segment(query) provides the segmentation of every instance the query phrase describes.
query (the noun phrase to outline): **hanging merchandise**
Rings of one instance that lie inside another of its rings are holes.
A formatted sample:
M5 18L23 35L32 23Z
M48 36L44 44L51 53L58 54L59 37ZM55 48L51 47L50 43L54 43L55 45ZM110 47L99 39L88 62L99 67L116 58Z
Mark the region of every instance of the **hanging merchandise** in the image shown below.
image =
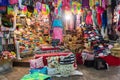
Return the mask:
M62 10L70 10L70 0L62 0Z
M93 6L92 9L92 14L93 26L97 27L98 23L97 22L96 16L97 18L97 13L95 9L95 6Z
M22 9L24 8L24 5L22 5L22 0L18 0L19 8Z
M95 1L93 0L89 0L89 4L91 8L92 7L95 5Z
M23 13L21 14L27 14L27 6L24 6L21 12Z
M38 2L36 2L35 8L36 8L38 12L40 12L42 7L42 3Z
M22 0L22 5L24 5L29 6L27 5L32 6L33 6L33 0Z
M9 4L9 0L0 0L0 6L8 6Z
M58 19L54 19L52 26L54 27L58 27L63 28L62 20Z
M76 2L72 2L72 8L71 9L74 14L79 14L81 9L81 4L75 1Z
M63 42L63 29L58 27L54 27L53 30L53 39L59 39L61 41L59 42Z
M7 7L5 6L0 6L0 13L6 13L7 11Z
M86 24L88 25L92 25L93 23L92 16L92 12L90 11L88 11L86 18Z
M102 25L102 20L101 16L104 10L101 6L97 6L97 20L99 27Z
M116 0L116 1L117 6L120 2L120 0Z
M105 1L107 0L102 0L102 6L105 10L106 6L106 2Z
M85 8L89 8L89 0L82 0L82 7Z
M18 2L18 0L9 0L9 4L13 5L11 4L17 4Z
M50 10L48 5L44 4L42 4L42 11L41 9L42 13L42 14L47 15L50 13Z
M7 7L7 14L10 15L14 15L15 14L14 10L14 6L10 5Z

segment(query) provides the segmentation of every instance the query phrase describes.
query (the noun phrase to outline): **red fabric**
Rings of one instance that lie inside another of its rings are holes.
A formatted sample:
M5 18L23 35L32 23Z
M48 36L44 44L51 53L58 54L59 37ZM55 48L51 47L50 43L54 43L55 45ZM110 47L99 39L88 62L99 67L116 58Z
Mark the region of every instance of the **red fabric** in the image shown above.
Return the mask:
M35 58L43 57L44 66L45 65L47 65L47 57L60 56L67 56L69 54L74 54L70 52L65 52L67 53L63 52L59 53L61 52L58 53L52 53L40 54L35 54Z
M107 62L109 66L120 66L120 58L112 56L113 55L108 55L110 56L100 57L103 59Z
M99 13L97 13L97 19L98 25L100 25L101 27L102 23L101 14Z
M88 25L93 24L92 15L92 13L89 13L86 17L86 24Z
M70 10L70 3L69 5L70 1L71 0L62 0L62 9L65 10Z
M76 53L76 60L77 64L83 64L81 53Z
M49 50L59 50L59 48L42 48L40 49L44 51Z

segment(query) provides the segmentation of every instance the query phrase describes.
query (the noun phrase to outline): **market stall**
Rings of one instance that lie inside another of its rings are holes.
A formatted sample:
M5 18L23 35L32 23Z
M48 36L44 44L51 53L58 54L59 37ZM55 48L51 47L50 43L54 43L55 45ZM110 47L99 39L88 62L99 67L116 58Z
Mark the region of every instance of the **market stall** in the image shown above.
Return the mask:
M111 0L76 0L78 1L72 0L2 0L0 3L0 27L0 52L7 51L11 52L12 51L16 53L17 60L21 60L21 59L27 56L34 56L34 60L31 60L30 65L31 69L38 69L40 70L46 66L49 70L49 71L53 70L54 71L49 73L51 73L55 72L55 74L59 73L63 76L69 76L77 67L76 61L77 62L86 66L91 66L97 69L107 69L107 64L111 66L113 62L109 60L109 58L114 59L118 64L119 66L119 53L116 52L119 51L119 45L116 45L110 41L113 40L117 42L115 43L119 43L115 40L117 40L119 36L119 12L120 12L119 8L119 4L117 4L117 7L115 11L112 11L113 5L112 7ZM8 56L16 56L12 52L12 54ZM102 63L99 68L99 62ZM35 75L42 75L37 73L36 73ZM116 12L115 13L114 16L112 12ZM56 72L57 69L60 72ZM111 19L114 17L114 20ZM101 68L101 65L104 66ZM29 74L28 77L26 78L29 78ZM50 78L49 76L46 77Z

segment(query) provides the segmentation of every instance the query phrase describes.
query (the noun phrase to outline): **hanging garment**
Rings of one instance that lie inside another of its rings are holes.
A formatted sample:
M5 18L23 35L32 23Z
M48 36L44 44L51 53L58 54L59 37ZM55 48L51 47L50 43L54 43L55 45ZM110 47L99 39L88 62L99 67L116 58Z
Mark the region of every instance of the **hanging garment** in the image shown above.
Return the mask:
M92 13L90 12L91 13L87 14L86 19L86 24L88 25L92 25L93 23L92 17Z
M70 23L69 30L73 30L74 28L74 18L72 14L70 21Z
M98 6L97 9L97 21L99 26L103 25L102 24L102 21L101 16L104 10L102 7Z
M0 13L6 13L7 11L7 7L5 6L0 6Z
M89 0L82 0L82 7L87 8L89 8Z
M107 24L110 25L112 24L112 10L110 5L107 9Z
M92 15L93 25L96 27L98 25L96 17L97 17L97 13L93 8L92 11Z
M76 26L78 27L80 23L80 14L77 15Z
M104 12L102 14L102 26L101 33L104 39L107 35L107 11L105 9Z
M24 5L22 5L22 0L18 0L19 8L22 9L24 8Z
M22 4L27 6L30 5L28 6L33 6L34 4L33 5L33 0L22 0Z
M17 4L18 2L18 0L9 0L9 3L12 4Z
M112 7L111 5L112 9L113 12L116 6L116 1L118 0L111 0Z
M102 15L102 27L106 28L107 26L107 11L105 10Z
M61 20L59 19L54 19L52 26L54 27L58 27L63 28L63 25Z
M116 1L116 5L118 5L120 1L120 0L113 0Z
M107 0L107 5L111 5L111 0Z
M102 0L102 7L105 8L106 7L106 3L105 2L106 0Z
M93 6L96 4L94 4L94 0L89 0L89 4L91 8Z
M64 41L63 40L63 29L58 27L54 27L53 30L53 39L60 39L60 42Z
M36 8L39 13L41 9L42 8L42 4L40 2L36 2Z
M62 9L65 10L70 10L70 3L69 5L70 1L71 0L62 0Z
M9 1L7 0L0 0L0 6L8 6L9 5Z
M108 33L109 35L112 34L112 19L113 21L112 15L112 11L111 6L108 6L107 11L107 23Z

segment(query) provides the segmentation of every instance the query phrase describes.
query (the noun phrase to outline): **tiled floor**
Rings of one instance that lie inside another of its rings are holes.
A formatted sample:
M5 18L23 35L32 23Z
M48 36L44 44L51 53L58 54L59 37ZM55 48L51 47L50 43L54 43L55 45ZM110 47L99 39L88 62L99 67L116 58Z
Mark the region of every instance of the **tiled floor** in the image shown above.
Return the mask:
M78 66L79 71L83 72L84 75L82 76L72 76L65 78L66 77L59 78L55 77L51 79L53 80L120 80L120 66L118 67L110 67L110 69L106 71L107 70L101 70L99 71L92 68L87 68L83 66L79 65L81 66ZM14 67L12 72L7 73L5 74L1 74L0 76L0 80L20 80L22 76L23 77L26 73L27 74L29 70L29 68L19 67Z

